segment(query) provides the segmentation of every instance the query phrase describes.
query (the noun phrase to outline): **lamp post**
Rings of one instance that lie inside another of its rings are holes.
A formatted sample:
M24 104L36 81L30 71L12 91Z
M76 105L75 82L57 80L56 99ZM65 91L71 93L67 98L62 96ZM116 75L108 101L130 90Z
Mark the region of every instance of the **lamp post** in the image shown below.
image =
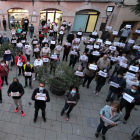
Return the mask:
M108 6L106 10L106 17L107 15L106 22L106 26L108 21L108 20L112 13L114 9L114 6Z

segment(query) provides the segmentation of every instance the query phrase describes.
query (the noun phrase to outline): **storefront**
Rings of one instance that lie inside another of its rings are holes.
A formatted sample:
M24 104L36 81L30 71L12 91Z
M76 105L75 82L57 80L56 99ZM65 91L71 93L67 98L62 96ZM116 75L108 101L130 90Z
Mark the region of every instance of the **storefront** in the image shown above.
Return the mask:
M53 10L48 9L50 10L44 10L40 12L40 22L44 19L45 19L47 23L48 19L50 19L50 22L56 21L55 22L59 24L57 25L61 25L63 12L61 11L56 10L52 9Z
M95 29L98 18L99 12L90 10L82 10L84 11L80 11L76 13L74 21L73 30L74 31L78 31L80 27L81 29L82 27L82 31L85 32L91 32Z
M13 16L15 20L15 22L19 21L20 24L23 17L24 19L25 17L29 18L29 14L28 10L22 9L17 9L19 8L15 9L9 9L8 11L8 15L9 23L8 21L9 25L9 29L10 27L10 20L11 16Z

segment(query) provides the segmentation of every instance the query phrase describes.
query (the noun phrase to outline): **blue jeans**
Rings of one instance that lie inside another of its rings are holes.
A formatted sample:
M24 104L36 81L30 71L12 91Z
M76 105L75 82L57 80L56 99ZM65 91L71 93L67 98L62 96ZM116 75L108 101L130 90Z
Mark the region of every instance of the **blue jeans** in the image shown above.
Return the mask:
M107 97L107 99L108 99L112 102L116 99L117 95L117 93L112 92L114 91L109 90ZM112 94L113 94L113 95L112 96Z
M30 37L32 40L33 34L33 32L30 32Z

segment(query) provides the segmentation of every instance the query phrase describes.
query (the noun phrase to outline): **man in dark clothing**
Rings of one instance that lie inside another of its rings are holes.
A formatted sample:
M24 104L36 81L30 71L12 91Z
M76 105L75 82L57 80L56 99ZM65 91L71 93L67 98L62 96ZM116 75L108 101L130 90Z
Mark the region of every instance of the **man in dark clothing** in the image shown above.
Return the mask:
M24 19L25 31L28 31L28 27L29 21L27 17Z
M32 23L29 31L30 33L30 39L32 39L34 31L34 28Z
M66 56L66 60L67 62L67 58L69 54L71 47L70 43L66 43L64 46L63 59L62 61L64 61L64 60Z
M74 36L72 32L67 36L67 41L70 43L72 43L72 40L74 40Z
M120 104L120 109L122 112L122 110L125 106L126 113L124 117L123 123L126 124L128 119L130 116L130 114L132 110L135 106L136 105L140 105L140 95L138 91L138 87L134 85L132 85L131 89L125 89L122 94L123 96L125 93L133 97L134 98L131 103L126 100L123 98L121 99Z
M109 39L110 34L107 29L106 30L102 32L101 38L103 41L104 42L107 40L105 39Z
M6 30L6 21L4 17L3 21L3 25L5 32Z
M123 90L126 86L126 82L124 78L123 79L123 74L122 73L118 73L118 75L111 77L109 81L109 85L112 81L113 82L119 85L118 87L114 87L113 85L110 85L109 92L107 96L106 102L110 101L113 102L116 98L119 93L123 91ZM111 96L112 94L112 98Z
M23 110L21 97L23 96L24 92L24 90L22 84L20 84L17 78L13 78L13 81L12 85L11 83L7 92L8 94L8 96L12 96L13 99L16 106L15 110L15 114L18 110L20 105L20 107L22 116L25 116L25 112L24 114Z
M45 111L46 106L46 102L49 102L50 100L49 94L47 90L45 89L44 88L45 85L42 83L40 83L39 88L36 88L33 93L31 99L35 101L34 107L35 107L34 121L33 119L34 123L35 123L37 119L38 115L38 112L40 108L42 111L42 117L44 122L46 122Z
M43 19L41 23L42 27L46 24L46 21Z

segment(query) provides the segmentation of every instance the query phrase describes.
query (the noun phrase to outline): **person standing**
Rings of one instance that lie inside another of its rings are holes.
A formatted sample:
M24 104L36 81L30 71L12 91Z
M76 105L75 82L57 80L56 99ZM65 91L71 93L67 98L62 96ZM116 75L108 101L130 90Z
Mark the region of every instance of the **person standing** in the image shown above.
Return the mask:
M129 119L130 115L130 114L132 110L135 106L136 105L140 105L140 95L138 91L138 87L134 85L132 85L131 89L125 89L122 94L123 95L126 93L127 94L134 98L131 103L126 100L123 98L121 99L120 104L120 109L121 111L124 107L126 111L124 118L123 123L126 124L128 119Z
M65 32L61 29L59 33L58 42L59 44L61 41L61 45L62 45L64 33Z
M67 39L68 43L72 43L72 41L73 41L75 36L74 35L72 32L69 34L68 33Z
M31 99L34 101L35 101L34 107L35 107L34 121L33 119L34 123L35 123L37 119L38 115L38 112L40 108L42 111L42 117L44 122L46 122L45 112L46 106L46 102L49 102L50 100L49 94L47 90L44 88L46 86L42 83L40 83L39 86L39 88L36 88L33 92ZM39 96L43 98L44 96L44 99L42 100L38 100L38 98Z
M70 21L67 25L67 35L68 35L71 29L71 28L72 25Z
M9 39L6 35L5 32L1 41L2 44L5 42L9 43Z
M47 38L48 29L49 29L47 25L45 24L42 29L42 31Z
M72 86L71 85L70 90L66 91L65 96L65 104L61 112L61 116L63 116L64 113L68 108L66 120L68 121L70 116L70 113L74 107L75 107L78 102L80 98L80 96L78 88L76 86Z
M96 139L97 138L99 137L99 134L102 130L102 139L105 140L105 138L106 140L105 135L108 130L109 129L114 127L115 126L116 126L122 122L122 120L121 122L122 112L120 112L120 108L118 107L120 107L118 103L116 102L112 102L111 105L107 105L103 107L100 111L100 124L98 126L97 130L95 134ZM107 119L111 121L113 122L111 123L107 122Z
M127 39L127 38L131 32L131 29L126 27L126 26L120 30L122 32L119 42L123 42L124 43Z
M46 20L44 18L41 23L42 27L46 24Z
M2 103L2 89L1 91L2 86L1 88L3 82L0 76L0 103Z
M23 111L22 101L21 98L24 94L24 90L22 84L20 84L17 78L13 78L13 83L11 83L9 87L7 92L8 94L8 96L12 96L13 99L16 106L15 110L15 114L18 110L20 106L21 113L24 118L25 114ZM17 96L11 95L14 93L16 93L17 91Z
M9 69L8 65L4 63L4 60L1 60L0 69L0 75L3 82L2 83L2 87L5 79L6 85L8 85L8 81L7 78L8 80Z
M27 17L24 19L25 31L28 31L28 27L29 21Z
M66 42L64 46L63 45L64 49L63 54L63 58L62 60L63 62L66 56L66 62L71 48L71 44L67 42Z
M57 23L55 23L54 27L53 25L54 37L57 38L57 34L59 27Z
M33 88L32 85L32 74L34 71L33 65L31 64L29 60L27 60L27 63L23 65L24 72L25 80L25 84L24 88L26 88L28 84L27 83L28 78L29 80L29 85L31 89Z
M21 23L22 29L26 27L23 26L25 25L24 18L22 18Z
M6 22L5 17L2 22L3 22L3 26L5 31L6 31Z
M29 29L30 34L29 32L30 35L30 39L32 39L34 31L34 27L32 23L30 28Z
M33 51L38 43L38 39L36 37L35 35L31 43L33 48ZM34 50L33 53L32 58L34 55Z
M108 38L109 40L110 35L109 31L106 29L103 31L102 32L101 38L103 41L104 43Z
M0 45L2 45L2 39L3 37L1 33L0 34Z

